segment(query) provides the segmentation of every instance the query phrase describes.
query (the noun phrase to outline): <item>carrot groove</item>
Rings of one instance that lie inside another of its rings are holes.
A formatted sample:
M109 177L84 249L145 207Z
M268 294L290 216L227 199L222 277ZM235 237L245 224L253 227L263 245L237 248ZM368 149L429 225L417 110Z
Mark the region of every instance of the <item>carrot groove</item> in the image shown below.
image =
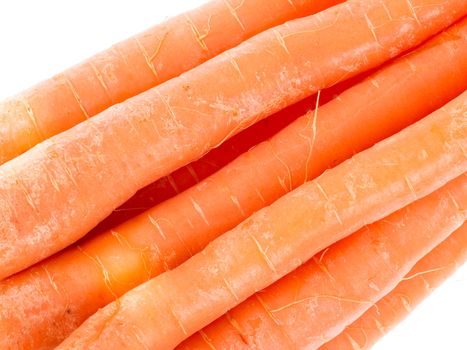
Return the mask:
M291 19L312 14L343 1L341 0L301 0L297 1L283 0L214 0L199 8L170 19L120 43L59 74L58 75L0 103L0 164L17 156L41 141L51 136L63 131L117 103L125 100L174 77L196 66L258 33ZM258 16L258 10L262 15Z
M395 289L379 301L357 320L346 328L341 334L322 346L319 350L368 349L401 321L436 288L450 276L454 273L456 269L467 261L467 224L465 224L451 235L431 252L419 261L401 282L397 285Z
M319 251L366 225L379 219L430 193L467 170L467 159L464 152L467 145L467 124L465 118L467 107L467 91L424 119L355 156L281 198L269 206L255 213L239 225L211 242L205 249L174 269L166 272L139 286L97 312L67 338L58 349L139 348L171 348L256 292L266 287L299 266Z
M198 160L193 162L186 166L177 170L171 174L162 178L140 190L129 200L117 209L92 231L102 231L110 229L115 226L174 196L195 185L217 171L240 155L259 143L269 138L298 118L315 107L317 102L321 105L329 101L347 88L363 78L359 76L348 80L320 92L319 102L316 98L316 94L288 107L273 115L259 122L236 135Z
M9 335L26 348L35 348L45 343L55 345L96 310L131 288L164 271L173 268L204 247L210 241L282 195L340 162L419 119L465 90L467 82L463 78L467 73L467 62L463 59L467 53L467 21L463 21L437 36L413 52L390 63L318 110L315 133L311 127L316 112L311 112L297 120L267 142L252 149L198 185L161 204L132 220L64 252L38 265L0 283L0 303L7 306L8 313L0 319L0 324L21 324L28 329L28 337L12 331ZM25 323L28 313L40 313L27 302L33 297L41 306L40 317ZM1 302L10 288L15 291L16 303ZM397 105L393 103L393 90L405 97ZM313 157L309 157L310 143L314 136ZM80 276L87 276L87 283L83 284ZM49 275L53 278L55 284L50 284ZM429 89L433 85L443 89ZM369 109L368 100L374 101ZM292 143L294 147L284 147Z
M459 211L457 204L467 205L467 176L462 176L430 195L357 232L319 253L311 260L264 290L259 292L181 344L177 349L241 349L245 348L272 349L315 349L336 335L353 320L357 318L396 285L409 271L417 261L430 251L456 229L464 223L467 215ZM335 349L349 349L344 346Z
M246 127L317 91L376 66L403 51L412 47L465 14L465 0L453 0L436 4L431 0L417 0L418 6L414 8L405 0L385 0L375 1L353 0L308 17L292 21L264 32L178 77L108 109L97 116L43 142L27 152L0 167L0 216L0 278L6 277L60 250L81 237L141 188L200 157ZM393 14L388 18L388 8ZM36 249L39 241L42 248Z

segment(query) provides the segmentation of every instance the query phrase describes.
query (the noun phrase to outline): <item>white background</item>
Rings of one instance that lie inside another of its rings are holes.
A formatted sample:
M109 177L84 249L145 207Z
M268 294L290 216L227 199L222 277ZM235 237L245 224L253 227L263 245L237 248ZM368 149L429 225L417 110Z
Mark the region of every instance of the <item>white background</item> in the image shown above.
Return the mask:
M19 91L66 68L95 53L170 16L202 4L206 0L150 0L105 1L73 0L63 1L41 0L0 0L0 99ZM453 350L467 349L467 266L465 266L439 289L404 322L375 346L375 350L414 349Z

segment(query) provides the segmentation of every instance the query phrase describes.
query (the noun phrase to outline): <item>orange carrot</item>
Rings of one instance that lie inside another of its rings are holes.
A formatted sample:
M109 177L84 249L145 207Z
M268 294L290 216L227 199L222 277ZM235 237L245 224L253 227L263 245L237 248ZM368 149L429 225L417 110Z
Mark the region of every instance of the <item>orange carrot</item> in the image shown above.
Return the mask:
M357 318L396 285L406 275L416 262L430 251L463 223L467 216L459 210L458 204L467 205L467 176L462 176L432 194L355 233L318 254L313 259L264 290L256 294L181 344L177 349L241 349L245 348L268 349L315 349L336 335L351 322ZM346 349L349 347L339 347L335 349Z
M92 316L71 335L59 349L137 348L144 348L170 349L259 290L271 284L309 259L317 252L365 225L379 219L440 187L451 179L464 173L467 169L465 150L467 146L467 90L441 109L397 134L364 151L279 199L270 206L258 211L235 228L212 241L205 249L174 269L166 272L130 291Z
M464 0L453 0L434 5L431 0L420 0L416 8L405 0L384 0L378 1L352 0L312 16L290 22L262 33L184 74L107 110L95 117L45 141L27 152L0 167L0 280L60 250L81 237L141 188L200 157L241 130L293 103L321 89L380 64L400 52L413 46L467 12Z
M407 56L396 60L321 108L302 117L266 143L252 149L200 184L163 203L142 215L91 240L87 239L75 247L0 283L0 302L8 310L0 320L0 324L21 325L24 333L9 330L10 337L25 348L36 348L42 346L53 346L98 309L133 287L164 271L175 267L203 248L210 241L304 181L313 178L332 166L415 121L460 93L467 87L464 77L467 73L467 62L463 59L467 53L467 20L441 34ZM408 96L395 105L390 91L397 91L400 96ZM6 302L4 294L15 294L15 303ZM314 139L313 156L309 157L310 139ZM83 285L81 276L86 276L87 283ZM35 300L34 306L29 303L30 298ZM315 128L310 127L316 117ZM44 305L39 312L36 305ZM282 147L292 143L295 147ZM430 90L426 86L438 86ZM368 101L374 101L368 109ZM41 316L33 318L29 314Z
M362 80L366 73L344 81L330 88L320 91L319 101L316 94L288 107L248 128L228 140L218 147L212 150L202 158L184 167L138 191L134 196L117 209L107 218L91 231L91 233L100 232L110 229L115 226L176 195L201 181L226 165L240 155L259 143L269 138L298 118L315 107L328 102L349 87ZM446 89L453 97L460 92L452 94L452 89L448 86ZM450 71L454 69L451 64Z
M315 94L255 124L231 138L198 160L193 162L158 180L140 190L130 199L117 209L107 218L96 227L93 231L101 232L109 229L139 214L195 185L207 177L211 175L257 144L269 138L298 118L316 106L316 94ZM339 92L343 91L354 79L349 79L329 89L323 90L320 94L319 104L325 103Z
M285 0L214 0L199 8L170 19L120 43L57 75L0 103L0 164L17 156L41 141L67 129L115 104L179 75L256 34L291 19L312 14L343 1L344 0L301 0L297 1Z
M465 224L455 232L426 256L420 260L394 290L379 301L356 321L347 327L341 334L322 346L319 350L326 350L359 349L364 350L369 349L383 336L402 320L436 288L444 282L461 265L467 261L467 224Z

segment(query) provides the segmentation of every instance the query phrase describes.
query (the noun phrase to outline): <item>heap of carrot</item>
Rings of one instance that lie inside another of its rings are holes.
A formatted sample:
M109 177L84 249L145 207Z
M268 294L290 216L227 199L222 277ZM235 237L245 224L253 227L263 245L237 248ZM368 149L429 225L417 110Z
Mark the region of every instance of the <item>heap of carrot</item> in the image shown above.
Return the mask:
M434 4L432 0L321 0L213 0L200 8L181 15L118 44L0 104L0 167L0 348L5 349L356 349L368 349L467 259L467 151L467 9L463 0L449 0Z

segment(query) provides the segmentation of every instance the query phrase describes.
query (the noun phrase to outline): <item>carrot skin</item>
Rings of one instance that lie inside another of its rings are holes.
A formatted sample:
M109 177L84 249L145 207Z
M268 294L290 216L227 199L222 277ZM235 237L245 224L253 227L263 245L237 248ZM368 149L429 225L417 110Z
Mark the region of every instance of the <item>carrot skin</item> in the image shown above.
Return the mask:
M430 41L404 58L399 58L318 110L315 135L311 126L315 113L308 113L268 141L271 146L256 147L201 183L139 216L92 239L87 239L79 243L79 248L73 247L30 269L11 277L0 284L8 284L0 295L0 303L13 308L8 317L0 319L0 323L19 324L28 328L26 337L21 333L10 331L9 336L25 348L35 348L45 344L55 345L99 308L114 300L115 295L120 295L151 277L175 267L206 246L211 240L240 223L245 218L301 183L305 178L309 180L357 152L422 117L465 90L467 82L463 78L467 73L467 63L463 58L467 53L467 21L463 21ZM29 313L39 313L27 302L32 298L39 304L54 306L41 308L41 317L34 318L34 322L25 322ZM16 304L2 302L2 295L11 288L15 290ZM398 91L399 95L413 98L401 99L400 104L394 104L392 96L385 91ZM193 206L194 200L201 209L210 226ZM313 157L309 157L310 142L314 135ZM49 274L60 291L59 296L49 280ZM83 285L81 276L87 276L89 283ZM430 89L426 86L438 86L440 90ZM294 148L282 146L294 143ZM374 101L370 109L367 101ZM271 149L278 150L272 155ZM363 131L361 125L368 126ZM252 193L258 197L251 198Z
M299 102L284 109L244 130L208 153L200 159L156 181L140 190L132 197L101 222L92 230L91 234L102 232L110 229L168 199L195 185L220 169L259 143L268 139L297 119L311 110L328 102L350 87L363 80L370 72L366 72L319 92L319 101L316 94L306 98ZM446 91L452 91L449 87Z
M323 350L336 350L356 348L364 350L369 349L380 339L411 313L410 312L417 306L449 277L463 264L467 261L467 223L463 225L432 251L420 260L401 282L387 295L370 308L357 320L350 325L340 334L318 349Z
M467 123L465 119L467 108L467 91L424 119L355 156L279 199L271 205L255 213L239 225L211 242L205 249L174 269L166 272L139 286L94 314L61 345L58 349L95 349L105 347L129 347L136 348L153 347L163 349L172 348L259 290L263 289L299 266L319 251L365 225L380 219L437 189L467 170L467 158L464 152L467 142Z
M334 0L314 1L310 0L290 2L286 0L258 0L232 1L214 0L196 9L170 19L120 43L53 77L0 103L0 164L17 156L41 141L67 129L104 110L112 105L123 101L181 74L258 33L292 19L313 14L342 1ZM257 16L258 10L263 15Z
M214 173L257 144L266 140L298 118L315 107L317 102L316 94L288 107L244 130L208 153L200 159L195 161L184 167L177 170L171 174L160 179L140 190L131 198L117 209L108 217L100 223L91 231L98 232L108 230L168 199L173 197L198 183ZM347 88L363 78L359 76L348 80L320 92L319 105L323 104L329 101Z
M267 288L259 292L184 342L177 348L178 350L219 348L240 349L245 344L251 348L266 349L275 344L277 348L292 349L315 349L336 335L351 322L357 318L396 285L409 271L418 260L430 251L465 221L466 215L460 212L457 204L467 204L467 176L461 176L437 191L422 199L415 202L383 219L360 230L316 255L313 259ZM195 347L203 342L204 346Z
M464 0L453 0L432 6L432 0L420 0L416 10L404 0L387 0L375 1L353 0L324 11L317 15L295 20L262 33L182 75L102 112L97 116L43 142L27 152L0 167L0 212L3 219L0 224L0 280L25 268L77 241L139 189L197 159L246 127L324 88L376 66L419 43L444 28L463 15L466 10ZM384 6L393 8L394 15L389 18ZM37 242L41 242L41 248L37 250Z

